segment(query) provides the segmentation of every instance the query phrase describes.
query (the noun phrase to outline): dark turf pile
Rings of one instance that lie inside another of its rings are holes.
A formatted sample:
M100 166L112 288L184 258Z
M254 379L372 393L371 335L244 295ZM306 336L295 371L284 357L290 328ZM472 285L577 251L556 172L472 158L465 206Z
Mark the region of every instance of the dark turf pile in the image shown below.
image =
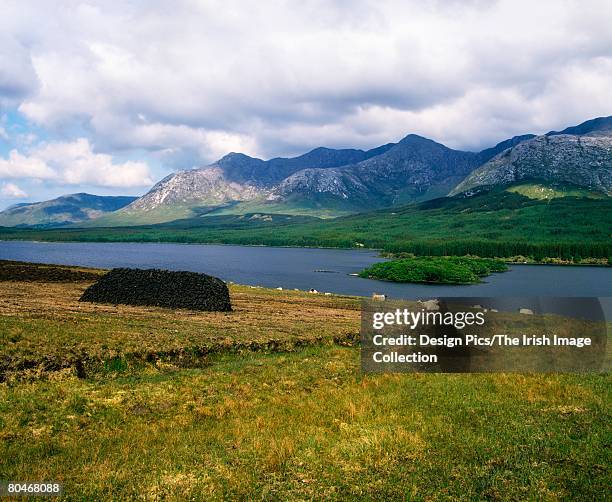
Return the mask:
M205 274L190 272L177 272L155 269L143 270L139 269L117 268L112 270L85 291L79 301L119 304L154 306L211 311L232 311L228 288L222 280Z
M100 276L100 273L81 270L72 267L12 261L0 260L0 281L50 282L77 282L97 280Z

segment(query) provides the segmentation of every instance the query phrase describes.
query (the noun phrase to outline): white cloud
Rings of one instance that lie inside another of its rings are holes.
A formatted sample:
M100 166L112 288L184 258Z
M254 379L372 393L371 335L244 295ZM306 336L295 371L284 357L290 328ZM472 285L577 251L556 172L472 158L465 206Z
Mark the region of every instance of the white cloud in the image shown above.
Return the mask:
M45 180L72 185L91 185L103 187L138 187L151 185L153 182L149 168L145 162L137 161L115 162L111 155L93 152L91 145L86 138L80 138L71 142L55 142L38 145L25 155L13 150L9 153L9 159L0 159L0 178L17 178L41 180Z
M417 0L273 2L190 2L115 2L66 0L49 9L34 1L16 0L3 3L0 33L6 33L8 63L0 67L0 93L20 101L19 111L40 126L62 134L75 128L91 133L92 141L109 152L143 147L163 159L187 163L184 167L216 159L231 149L267 156L297 152L313 146L372 146L415 132L459 148L481 148L518 133L542 132L612 113L612 35L612 1L511 0L458 2Z
M121 149L138 148L153 151L162 159L168 159L182 152L190 151L193 163L181 166L185 168L196 167L201 164L201 159L217 159L231 151L240 152L247 152L252 155L259 155L259 148L254 138L247 134L233 133L221 130L210 130L184 125L166 124L159 122L150 122L143 116L137 117L136 121L131 122L129 117L120 118L106 115L102 115L93 120L96 128L110 144Z
M42 160L36 156L27 156L23 155L16 150L11 150L7 159L0 158L0 178L32 178L42 180L56 179L59 175L55 171Z
M4 128L5 127L0 126L0 139L7 141L9 140L9 138L8 134Z
M15 184L11 183L4 183L0 189L0 196L7 198L26 198L29 196L22 189Z

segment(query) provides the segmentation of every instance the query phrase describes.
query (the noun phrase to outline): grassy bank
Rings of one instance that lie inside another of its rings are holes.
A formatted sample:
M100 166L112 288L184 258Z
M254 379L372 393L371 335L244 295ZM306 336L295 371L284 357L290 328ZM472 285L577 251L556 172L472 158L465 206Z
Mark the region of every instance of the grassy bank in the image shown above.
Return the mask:
M521 256L526 261L540 262L553 259L561 263L588 261L606 262L612 254L610 231L612 227L612 198L598 199L567 197L548 200L536 199L515 192L499 191L466 198L445 198L414 205L329 220L319 220L303 217L244 215L207 216L156 225L110 228L66 228L50 230L0 228L0 239L46 240L52 241L139 242L220 243L248 245L294 246L353 248L366 247L394 253L411 253L422 256L465 255L506 258Z
M64 483L67 499L252 499L523 500L603 500L610 484L610 375L435 375L364 375L359 371L359 348L351 345L360 325L357 299L231 286L235 313L211 313L78 303L78 296L90 282L4 281L0 283L0 360L4 362L4 382L0 383L0 478L15 480L57 480Z

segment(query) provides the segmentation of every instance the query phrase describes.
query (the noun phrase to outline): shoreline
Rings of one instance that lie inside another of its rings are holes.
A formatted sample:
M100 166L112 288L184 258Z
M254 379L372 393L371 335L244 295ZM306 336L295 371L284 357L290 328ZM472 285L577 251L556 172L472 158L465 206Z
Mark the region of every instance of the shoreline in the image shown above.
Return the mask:
M397 259L397 257L385 256L385 251L380 248L356 247L339 247L283 245L247 244L222 243L214 242L183 242L161 241L110 241L88 240L39 240L17 239L0 239L0 244L7 242L24 242L40 244L143 244L155 244L182 245L191 246L195 245L204 246L222 246L268 248L299 249L353 251L376 252L381 259L388 260ZM514 261L501 257L483 257L475 255L460 255L463 256L473 256L479 258L488 258L497 259L509 265L522 265L578 267L592 267L609 268L611 265L588 263L570 263L566 262L554 263L547 263L532 261ZM416 255L419 256L461 256L459 255Z

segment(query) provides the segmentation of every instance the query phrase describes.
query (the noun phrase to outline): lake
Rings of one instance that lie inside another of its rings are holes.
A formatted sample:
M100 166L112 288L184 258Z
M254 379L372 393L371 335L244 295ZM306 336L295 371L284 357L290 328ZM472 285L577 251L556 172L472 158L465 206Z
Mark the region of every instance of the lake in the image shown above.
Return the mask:
M1 241L0 246L0 259L109 268L116 267L156 268L202 272L236 283L276 288L309 290L313 288L319 291L362 296L370 296L373 292L384 293L393 298L414 298L440 296L482 297L559 296L567 297L596 296L612 296L612 268L601 267L532 265L512 265L509 272L490 275L479 285L435 285L391 283L349 276L376 262L382 261L376 251L215 245L193 245L162 243L58 243L15 241Z

